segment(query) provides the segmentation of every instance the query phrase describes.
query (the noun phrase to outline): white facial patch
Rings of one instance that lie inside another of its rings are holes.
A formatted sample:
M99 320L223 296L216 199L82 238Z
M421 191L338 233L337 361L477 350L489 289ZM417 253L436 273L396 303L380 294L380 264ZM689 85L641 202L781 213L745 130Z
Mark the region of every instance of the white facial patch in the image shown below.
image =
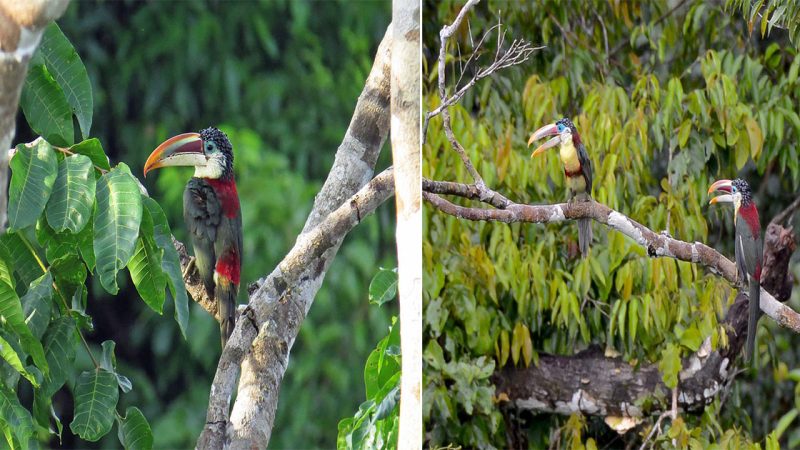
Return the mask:
M208 157L206 164L202 166L196 166L195 170L194 177L199 178L204 178L217 179L221 177L224 171L225 162L222 153L215 153Z

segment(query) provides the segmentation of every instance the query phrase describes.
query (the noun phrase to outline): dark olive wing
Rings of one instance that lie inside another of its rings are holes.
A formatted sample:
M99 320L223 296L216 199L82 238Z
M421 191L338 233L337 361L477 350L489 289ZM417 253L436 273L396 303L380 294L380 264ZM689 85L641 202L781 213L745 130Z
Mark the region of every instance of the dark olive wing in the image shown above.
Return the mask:
M216 263L215 242L222 217L222 211L220 203L212 187L202 179L192 178L188 183L184 192L184 220L187 225L195 256L195 264L209 295L213 298L214 294L214 283L213 276Z
M592 188L593 177L592 170L592 164L585 146L581 143L578 147L577 151L578 153L578 158L581 165L581 169L586 183L586 190L591 196Z

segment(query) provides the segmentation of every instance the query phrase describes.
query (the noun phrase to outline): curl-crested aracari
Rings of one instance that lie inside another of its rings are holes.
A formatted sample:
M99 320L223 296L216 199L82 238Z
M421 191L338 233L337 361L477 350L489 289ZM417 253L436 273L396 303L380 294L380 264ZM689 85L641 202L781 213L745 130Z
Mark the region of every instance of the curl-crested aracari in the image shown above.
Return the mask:
M546 125L540 128L533 133L528 141L528 146L537 140L547 136L555 136L534 150L530 157L536 156L551 148L558 146L560 151L560 158L563 165L567 184L569 188L569 201L590 201L592 186L592 165L586 149L574 124L569 118L563 118L552 124ZM592 239L591 218L578 219L578 237L580 251L583 257L587 256Z
M730 180L722 179L715 182L709 187L708 194L717 191L724 193L711 199L710 204L726 202L734 204L735 242L735 259L740 280L748 282L749 288L749 314L745 357L747 361L751 360L754 350L757 323L760 311L760 282L762 263L763 245L761 235L761 230L757 208L751 196L751 191L747 182L741 179Z
M144 174L153 169L169 166L195 166L194 176L188 182L184 191L184 219L187 225L195 255L194 263L210 298L216 298L219 311L222 346L224 347L234 328L236 301L240 279L242 248L242 223L240 207L234 176L232 147L226 135L218 129L211 127L203 130L199 133L186 133L175 136L160 144L147 159L144 168Z

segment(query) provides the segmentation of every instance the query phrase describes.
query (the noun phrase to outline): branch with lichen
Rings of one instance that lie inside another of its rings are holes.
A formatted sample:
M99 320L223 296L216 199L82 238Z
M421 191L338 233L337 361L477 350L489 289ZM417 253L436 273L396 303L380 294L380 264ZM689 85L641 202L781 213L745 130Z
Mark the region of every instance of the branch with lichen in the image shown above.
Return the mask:
M501 406L511 404L514 408L539 412L562 414L578 413L605 416L610 426L620 431L635 426L647 415L670 408L670 391L664 383L657 364L650 364L634 367L619 357L609 357L595 346L572 356L539 354L538 364L525 368L507 366L493 374L497 400ZM423 199L436 210L463 220L538 223L557 223L589 218L627 236L654 258L665 257L698 264L735 285L740 284L734 262L702 242L685 242L654 231L618 211L595 201L541 205L519 204L487 186L452 131L448 109L456 104L471 86L455 90L457 94L447 97L444 64L447 53L446 42L477 1L468 1L453 23L442 28L439 58L439 85L440 107L426 114L426 120L436 115L442 115L443 128L452 149L459 155L473 182L469 184L450 181L423 179ZM677 389L672 391L672 416L678 406L684 410L704 409L738 373L733 365L746 336L748 294L740 291L722 323L729 332L728 346L713 350L707 337L700 348L683 360ZM795 247L793 235L775 222L767 228L760 306L765 314L782 326L800 333L800 314L784 304L790 294L791 276L787 270L788 261ZM485 207L458 206L443 196L452 196L483 203ZM796 201L773 222L782 221L800 207Z

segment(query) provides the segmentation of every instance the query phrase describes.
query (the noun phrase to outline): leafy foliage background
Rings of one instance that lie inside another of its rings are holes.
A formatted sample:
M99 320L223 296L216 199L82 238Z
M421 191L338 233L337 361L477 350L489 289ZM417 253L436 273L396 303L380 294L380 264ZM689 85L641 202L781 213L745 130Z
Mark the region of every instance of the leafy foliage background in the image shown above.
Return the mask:
M526 138L538 127L567 115L574 120L594 164L594 198L655 230L664 230L669 216L669 232L677 239L706 242L733 258L731 208L709 208L706 189L714 179L741 176L751 183L763 226L798 195L800 184L800 119L798 115L800 59L787 31L776 27L762 37L758 21L752 36L738 5L702 1L620 2L551 1L516 3L489 0L478 5L455 35L446 70L450 88L483 32L502 20L508 42L517 37L545 47L522 65L502 71L479 83L451 110L453 130L487 184L518 203L556 203L567 199L563 171L555 151L531 161ZM423 245L425 321L424 418L431 447L459 444L469 447L506 447L506 428L488 376L502 366L536 364L538 352L571 355L593 343L618 352L631 364L658 363L667 385L674 385L682 356L696 350L707 335L715 346L725 345L726 333L718 322L736 294L726 282L689 263L648 258L644 249L595 223L595 240L588 260L577 258L577 227L573 224L535 225L474 222L456 219L426 206ZM718 443L723 449L754 441L800 446L800 428L796 419L800 402L798 337L765 318L759 330L759 367L741 374L724 404L718 399L699 416L685 415L665 432L658 444L667 447ZM597 418L527 415L520 419L532 449L551 445L560 434L560 445L574 448L621 447L643 437L634 432L620 438ZM438 107L438 31L456 17L463 1L425 2L423 47L424 111ZM432 119L423 150L423 176L437 180L472 181L444 135L440 118ZM496 34L482 50L478 65L488 65L495 53ZM796 308L800 297L796 289L790 304ZM796 255L790 270L800 273Z
M91 136L99 138L113 163L125 161L138 178L147 155L162 140L177 133L217 125L227 132L235 147L237 179L242 204L245 236L243 287L274 267L294 241L342 138L390 15L389 2L236 2L102 2L73 2L58 24L82 58L90 77L95 102ZM391 208L383 208L354 231L341 250L295 344L283 385L271 446L278 448L305 446L329 447L336 441L338 420L355 412L363 399L363 364L379 339L387 334L394 303L379 308L368 306L366 289L377 266L394 267ZM95 353L100 355L99 342L116 341L116 370L130 378L134 389L121 397L119 411L137 404L152 425L156 448L192 447L205 419L208 391L219 354L217 327L204 311L192 304L188 340L184 340L173 319L169 301L162 316L156 315L140 300L129 279L122 277L118 297L109 296L91 277L87 313L93 317L96 331L88 337ZM181 216L181 194L192 170L165 170L145 182L151 196L161 204L177 238L186 241ZM112 434L95 444L80 443L66 430L63 441L49 444L68 448L91 445L106 448L120 445ZM71 396L58 392L53 403L64 423L70 423L72 411ZM28 142L35 137L20 113L16 142ZM90 367L85 351L78 348L76 367ZM389 157L383 156L378 168L389 165Z

